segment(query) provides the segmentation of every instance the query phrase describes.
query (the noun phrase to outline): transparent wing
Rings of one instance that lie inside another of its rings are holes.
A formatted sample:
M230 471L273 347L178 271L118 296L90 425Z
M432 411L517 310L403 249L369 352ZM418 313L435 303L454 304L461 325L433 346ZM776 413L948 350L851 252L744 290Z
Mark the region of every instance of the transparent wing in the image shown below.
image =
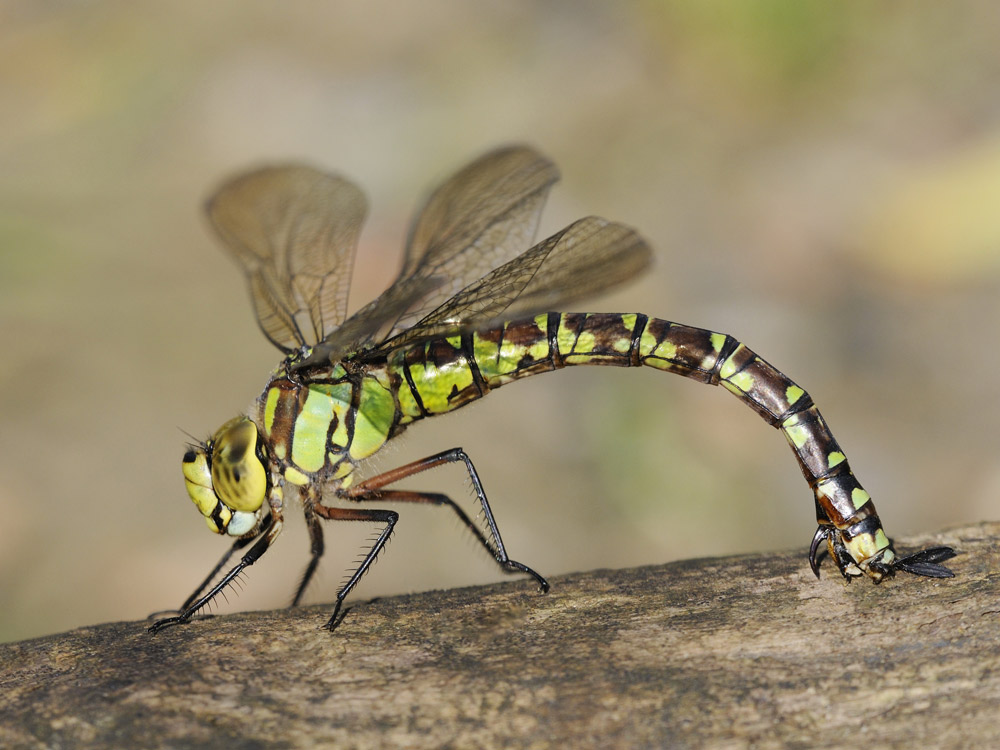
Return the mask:
M303 345L319 342L341 324L346 315L348 293L356 244L368 207L361 190L346 180L302 165L267 167L241 175L223 185L207 203L207 212L213 227L246 273L257 318L263 332L275 346L289 354Z
M555 164L527 146L509 146L488 153L459 170L435 190L420 210L409 234L403 266L395 282L379 297L355 313L343 326L325 339L308 358L296 364L296 369L331 361L339 361L343 356L406 330L465 287L522 252L533 241L548 190L559 179Z
M490 326L500 321L520 318L554 309L570 301L608 289L634 277L650 264L652 253L645 241L631 228L596 217L587 217L574 223L468 286L429 314L414 326L381 344L376 351L383 353L427 339Z
M400 279L418 275L444 275L453 280L466 279L454 291L458 290L520 253L532 244L546 196L559 177L558 170L553 163L530 147L515 145L498 149L481 156L454 174L433 192L418 213L409 234L403 267L399 275Z

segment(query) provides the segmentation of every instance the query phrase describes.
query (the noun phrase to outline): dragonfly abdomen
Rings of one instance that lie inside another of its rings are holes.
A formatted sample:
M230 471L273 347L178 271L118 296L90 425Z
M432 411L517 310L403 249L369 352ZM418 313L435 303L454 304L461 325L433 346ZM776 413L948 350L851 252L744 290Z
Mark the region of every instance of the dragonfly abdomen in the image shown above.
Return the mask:
M868 560L883 552L881 561L889 565L892 553L870 497L854 476L843 452L807 392L732 336L633 313L544 313L529 319L502 324L481 331L428 341L390 354L389 367L399 373L401 424L457 409L496 388L523 377L575 365L648 366L726 388L784 434L815 497L819 522L842 531L858 560Z
M435 339L396 351L389 356L388 365L402 383L398 394L403 423L455 410L499 387L515 380L575 364L627 366L640 364L632 336L637 320L645 321L647 317L633 314L617 315L612 314L544 313L528 319L504 323L475 332ZM601 326L593 330L582 330L580 326L600 318Z
M731 336L657 319L649 319L639 338L639 358L643 364L684 375L711 384L720 384L784 434L816 499L818 520L823 524L830 523L853 538L855 547L864 551L857 559L867 559L890 547L870 497L853 475L846 457L808 393L776 368Z

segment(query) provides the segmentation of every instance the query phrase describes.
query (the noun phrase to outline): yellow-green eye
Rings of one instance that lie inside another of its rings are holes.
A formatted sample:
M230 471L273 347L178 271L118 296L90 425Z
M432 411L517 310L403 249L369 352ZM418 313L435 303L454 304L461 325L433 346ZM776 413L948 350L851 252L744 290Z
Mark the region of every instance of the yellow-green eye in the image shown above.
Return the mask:
M259 435L256 425L246 417L239 417L230 421L219 430L214 439L211 463L211 478L215 493L222 502L232 510L253 513L261 508L267 491L267 472L257 453Z
M203 516L207 518L211 516L219 502L212 487L212 478L208 463L208 456L202 448L192 448L184 456L182 468L187 492Z
M203 447L191 447L184 455L182 469L188 494L204 518L209 529L218 534L229 533L233 512L220 501L214 490L207 452Z
M239 537L256 530L260 519L264 500L267 493L267 476L265 467L257 454L258 433L255 424L244 416L229 422L221 428L208 446L192 446L184 456L182 466L187 492L204 518L209 529L216 533Z

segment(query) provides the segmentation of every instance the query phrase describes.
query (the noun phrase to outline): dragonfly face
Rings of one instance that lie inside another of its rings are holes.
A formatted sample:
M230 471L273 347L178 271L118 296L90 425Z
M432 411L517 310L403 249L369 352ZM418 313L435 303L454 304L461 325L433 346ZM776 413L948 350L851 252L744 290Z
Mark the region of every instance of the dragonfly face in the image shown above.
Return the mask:
M238 417L224 424L207 444L192 447L183 457L183 472L188 493L213 532L238 538L254 532L259 528L263 512L263 503L268 490L268 474L265 466L263 442L255 424L246 417Z

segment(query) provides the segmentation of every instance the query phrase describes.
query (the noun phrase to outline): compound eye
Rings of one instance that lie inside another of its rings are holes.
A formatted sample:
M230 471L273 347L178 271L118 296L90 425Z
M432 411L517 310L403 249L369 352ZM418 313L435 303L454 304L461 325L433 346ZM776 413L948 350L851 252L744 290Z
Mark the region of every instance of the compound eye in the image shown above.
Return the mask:
M210 517L214 511L218 501L212 486L212 478L208 463L208 457L204 449L200 447L193 447L184 455L182 468L187 492L203 516Z
M253 513L261 508L267 491L267 471L258 454L258 442L260 438L256 425L246 417L238 417L222 427L215 436L211 464L211 478L215 493L224 504L232 510Z

